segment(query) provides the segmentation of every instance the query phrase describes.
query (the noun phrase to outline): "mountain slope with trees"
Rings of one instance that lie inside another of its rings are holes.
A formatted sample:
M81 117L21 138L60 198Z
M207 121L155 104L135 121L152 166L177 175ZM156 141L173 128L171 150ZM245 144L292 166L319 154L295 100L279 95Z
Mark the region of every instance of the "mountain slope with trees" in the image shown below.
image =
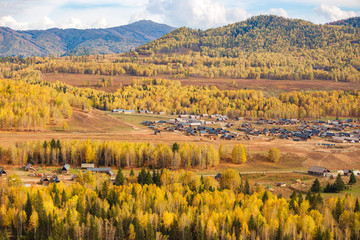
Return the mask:
M91 54L106 54L119 53L127 51L163 36L173 30L174 28L167 25L161 24L146 20L142 20L128 25L104 29L87 29L83 30L77 29L60 29L56 28L45 30L16 31L9 28L0 27L0 56L38 56L61 55L67 55L72 54L76 55Z
M346 20L341 20L329 23L327 24L332 25L337 25L350 26L359 28L360 26L360 17L352 17L354 18L344 19Z
M327 25L317 25L304 20L293 19L289 19L272 15L260 15L244 21L217 28L211 29L204 31L185 28L180 28L162 37L158 40L149 43L137 49L138 53L143 53L147 51L158 52L178 52L181 50L187 50L200 51L204 54L208 55L227 56L236 57L240 51L255 52L263 51L272 52L279 52L294 51L300 49L305 50L318 49L350 43L360 39L360 31L356 28Z

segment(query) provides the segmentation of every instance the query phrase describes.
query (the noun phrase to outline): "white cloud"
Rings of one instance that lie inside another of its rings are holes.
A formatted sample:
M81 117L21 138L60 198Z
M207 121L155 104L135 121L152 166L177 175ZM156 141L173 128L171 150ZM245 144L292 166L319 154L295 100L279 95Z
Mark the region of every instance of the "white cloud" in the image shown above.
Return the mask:
M360 1L358 0L290 0L292 1L286 0L282 0L282 2L287 3L291 2L292 3L296 2L302 4L308 4L315 5L324 4L333 5L341 7L352 8L359 8L360 6Z
M94 23L92 25L93 28L105 28L109 26L109 25L106 18L104 17L103 17L99 19Z
M288 18L289 16L287 12L287 11L282 8L271 8L270 10L269 8L269 13L273 15L275 15L283 17Z
M333 21L335 21L348 18L357 16L357 14L353 11L345 11L334 5L321 4L321 5L313 10L313 11L319 15L324 17L328 20Z
M145 13L142 16L154 19L161 19L163 22L177 26L184 26L196 28L206 28L215 27L246 19L250 16L244 9L238 8L230 8L226 7L220 3L212 0L149 0Z
M28 27L28 23L26 22L19 22L15 20L12 16L8 15L9 16L4 16L0 18L0 26L8 27L14 29L24 29Z
M56 27L56 23L49 18L50 17L44 16L38 21L32 24L30 24L29 28L34 29L44 30L47 29Z
M60 28L72 28L81 29L90 28L90 26L85 24L83 24L83 23L79 18L75 18L74 17L70 18L67 22L60 25Z

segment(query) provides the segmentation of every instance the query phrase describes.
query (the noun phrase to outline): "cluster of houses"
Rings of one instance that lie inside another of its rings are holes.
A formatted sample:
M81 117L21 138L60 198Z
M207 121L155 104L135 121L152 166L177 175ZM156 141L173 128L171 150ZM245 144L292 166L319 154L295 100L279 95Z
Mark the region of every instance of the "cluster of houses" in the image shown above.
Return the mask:
M337 177L338 174L345 176L350 176L350 175L353 171L355 175L359 176L360 174L360 170L352 170L348 169L335 171L331 171L324 167L317 166L313 166L308 170L308 174L311 175L317 176L334 178Z
M332 141L337 143L341 142L352 142L352 143L360 141L360 131L357 124L352 123L353 119L349 119L342 121L321 121L317 120L313 121L303 121L295 119L289 119L267 120L260 119L255 124L261 125L265 124L272 125L298 125L295 130L290 131L283 127L278 127L258 129L252 127L252 125L247 123L242 124L238 130L244 132L249 135L260 136L277 136L282 139L292 139L295 141L306 141L314 137L318 137L327 138ZM352 132L341 132L344 131L348 131L352 129Z
M179 115L178 118L169 120L167 121L163 120L157 121L143 121L142 124L149 127L155 130L155 134L161 130L165 130L174 132L176 131L185 133L189 135L198 136L207 136L211 138L215 138L219 137L225 139L235 139L238 135L237 133L233 133L223 128L219 127L215 128L210 126L215 124L219 121L225 121L225 119L229 119L226 116L214 115L215 119L211 120L204 120L200 118L205 116L183 115ZM228 127L233 126L229 122L226 126Z

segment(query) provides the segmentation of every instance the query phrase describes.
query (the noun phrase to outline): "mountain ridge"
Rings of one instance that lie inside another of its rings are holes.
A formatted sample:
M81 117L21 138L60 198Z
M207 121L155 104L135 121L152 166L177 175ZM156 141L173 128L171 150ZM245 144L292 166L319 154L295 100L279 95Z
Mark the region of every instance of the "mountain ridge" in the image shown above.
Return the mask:
M149 20L143 20L126 25L120 26L102 29L103 28L83 29L67 29L53 28L45 30L34 30L18 31L5 27L0 27L0 56L21 56L25 57L34 56L65 55L74 54L74 55L91 54L108 54L125 52L148 42L159 38L175 29L170 26L153 22Z
M311 50L312 49L318 49L350 41L357 42L360 38L360 29L349 26L337 26L324 24L320 25L301 19L290 19L273 15L259 15L248 19L244 21L231 24L222 27L214 28L202 31L183 27L175 30L170 33L163 36L159 39L148 43L135 49L140 53L146 54L152 52L164 52L199 51L207 55L212 55L210 52L214 50L222 52L219 56L229 56L236 57L236 51L247 51L254 52L265 51L272 52L293 51L301 49Z

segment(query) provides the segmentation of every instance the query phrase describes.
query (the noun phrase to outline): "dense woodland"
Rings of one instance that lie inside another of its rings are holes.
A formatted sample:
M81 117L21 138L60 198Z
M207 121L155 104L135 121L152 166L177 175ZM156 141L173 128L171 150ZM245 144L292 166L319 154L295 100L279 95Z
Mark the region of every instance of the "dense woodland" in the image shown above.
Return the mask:
M32 85L22 81L4 80L0 80L0 130L44 130L47 124L50 124L50 120L61 121L64 119L68 119L72 114L72 109L67 95L52 88L48 87L42 87L38 85Z
M121 169L113 185L107 177L97 178L89 172L78 174L77 183L67 186L61 183L51 184L47 187L24 187L17 175L11 175L6 180L1 178L0 207L0 239L14 238L23 239L187 239L344 239L360 239L360 209L358 199L350 195L335 198L323 199L319 193L309 193L305 196L295 193L288 200L264 190L263 186L258 186L254 189L234 170L228 170L222 173L220 183L212 177L198 177L193 172L179 171L163 170L159 172L154 171L152 175L143 170L138 177L139 185L133 177L124 178ZM150 184L141 182L143 172L149 177Z

